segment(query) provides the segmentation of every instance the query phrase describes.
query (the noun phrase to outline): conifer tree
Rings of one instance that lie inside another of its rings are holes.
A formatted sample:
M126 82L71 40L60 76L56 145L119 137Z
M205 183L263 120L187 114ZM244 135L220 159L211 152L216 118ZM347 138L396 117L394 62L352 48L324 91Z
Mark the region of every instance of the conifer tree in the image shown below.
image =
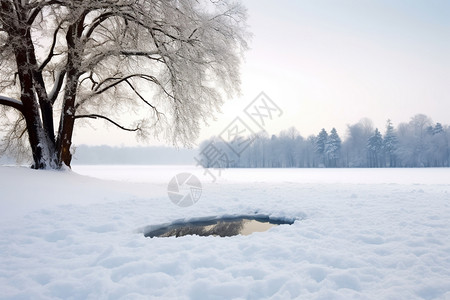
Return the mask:
M383 149L389 160L389 167L396 167L396 154L395 154L397 147L398 141L394 131L394 128L392 124L391 120L388 119L387 122L385 135L383 141Z
M337 163L340 156L341 144L341 140L335 128L334 127L331 131L326 144L326 153L328 161L328 165L331 167L337 167Z

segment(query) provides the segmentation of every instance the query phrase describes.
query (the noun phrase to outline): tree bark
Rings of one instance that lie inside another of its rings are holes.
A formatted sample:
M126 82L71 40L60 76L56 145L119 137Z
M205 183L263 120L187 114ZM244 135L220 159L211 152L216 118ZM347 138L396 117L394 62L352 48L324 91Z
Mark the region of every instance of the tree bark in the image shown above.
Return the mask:
M75 103L80 73L80 57L79 48L80 38L82 34L84 19L84 13L78 21L78 22L70 26L66 35L66 39L68 48L67 68L66 66L67 76L66 85L61 116L60 124L56 146L57 152L58 163L60 167L64 164L69 167L70 167L72 156L70 152L74 127L76 107L75 108Z
M58 163L60 167L64 164L69 167L70 167L72 156L70 152L70 148L72 143L72 139L75 119L75 107L76 90L77 86L75 81L68 84L65 95L64 99L63 110L61 114L60 128L59 128L57 144L56 143ZM73 78L69 71L68 79Z
M22 113L25 119L34 163L32 167L38 169L46 167L43 161L43 154L42 147L46 144L41 142L41 137L39 134L41 123L40 121L39 108L35 100L33 86L33 77L29 62L26 48L18 44L15 48L15 55L17 66L17 71L21 87L21 101L23 104L23 108ZM21 32L20 31L16 33L20 36ZM25 32L22 36L26 35Z
M31 71L26 69L27 62L26 57L26 52L20 50L16 52L16 57L18 68L18 75L20 80L22 93L21 94L21 100L23 104L23 108L22 113L25 119L30 144L34 163L32 167L38 169L47 167L43 161L43 153L42 148L46 143L41 142L41 137L39 133L41 129L41 125L38 106L34 98L33 89L33 84Z

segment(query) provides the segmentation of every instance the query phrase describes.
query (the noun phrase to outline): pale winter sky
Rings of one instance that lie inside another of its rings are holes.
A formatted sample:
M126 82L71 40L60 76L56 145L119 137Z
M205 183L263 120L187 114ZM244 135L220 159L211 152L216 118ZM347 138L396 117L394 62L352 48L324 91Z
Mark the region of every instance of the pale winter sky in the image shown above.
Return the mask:
M216 119L202 129L200 141L214 135L219 135L235 117L246 118L242 111L262 90L284 111L282 116L267 123L265 128L271 135L294 125L304 137L318 133L321 128L330 129L335 126L341 137L345 137L346 125L355 123L364 117L372 119L377 127L384 131L385 122L389 117L395 125L401 122L406 122L416 113L423 113L431 117L435 122L450 124L450 0L376 0L315 0L303 1L281 0L244 0L244 5L248 8L250 31L254 34L242 68L242 96L225 104L221 114L216 114ZM131 145L136 144L134 136L111 129L107 134L102 130L78 130L74 140L75 144L88 143L92 144Z

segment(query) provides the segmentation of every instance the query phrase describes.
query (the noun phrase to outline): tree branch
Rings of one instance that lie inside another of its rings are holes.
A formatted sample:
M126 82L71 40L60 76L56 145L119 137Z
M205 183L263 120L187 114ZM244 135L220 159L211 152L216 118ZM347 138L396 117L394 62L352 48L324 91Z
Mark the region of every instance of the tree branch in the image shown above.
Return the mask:
M53 37L53 41L51 46L47 57L42 63L38 70L38 71L42 72L42 71L45 67L51 60L55 54L53 52L56 45L57 39L57 35L61 27L61 25L58 25L58 26L54 32Z
M157 110L157 108L145 99L136 89L129 80L125 80L125 81L130 87L137 96L146 104L152 108L156 115L159 121L159 117L161 113Z
M164 87L158 80L158 79L153 76L147 74L143 74L137 73L139 74L132 74L121 78L113 77L108 78L103 81L97 85L93 92L96 94L100 94L118 85L123 82L125 82L129 84L128 80L135 77L148 81L150 81L158 85L166 95L167 96L175 101L175 97L168 92ZM110 81L114 81L112 80L116 80L116 82L102 88L100 87L103 85L107 82ZM135 89L132 86L133 90Z
M48 97L50 102L51 102L53 105L56 100L63 84L66 72L67 71L63 70L59 72L54 84L53 88Z
M162 63L164 63L162 57L152 57L152 55L160 54L156 51L130 51L122 50L120 51L112 50L110 51L106 51L92 57L86 60L83 65L83 70L91 70L103 60L111 56L117 56L122 55L126 57L138 56L147 58L147 59L155 61Z
M117 16L117 13L109 12L102 14L95 19L90 26L87 32L86 33L86 38L90 38L90 37L95 29L104 21L113 16Z
M33 24L34 21L38 15L42 10L45 6L49 6L57 4L61 5L65 5L64 1L50 0L51 1L37 2L30 5L26 5L25 8L30 10L31 11L30 15L27 20L27 24L29 25Z
M119 52L121 53L119 54L126 56L144 56L149 57L147 56L155 55L159 54L159 51L127 51L123 50Z
M161 86L161 85L158 80L154 77L146 74L132 74L122 78L112 77L106 79L102 82L96 86L94 90L95 94L100 94L131 78L136 77L138 77L155 83ZM102 88L100 87L108 81L114 81L112 80L116 80L115 82Z
M156 61L162 63L164 63L164 59L163 58L160 54L159 51L127 51L123 50L119 53L125 57L138 56L144 57L150 60ZM151 55L159 55L159 57L154 57Z
M86 118L96 119L98 118L106 120L113 124L119 128L126 131L134 132L140 130L140 127L132 128L127 128L122 126L116 122L112 120L107 117L101 115L95 114L91 114L87 115L78 115L74 117L75 119Z
M15 99L0 95L0 105L3 105L11 107L16 109L21 112L23 111L23 103Z
M122 5L115 4L112 8L114 8L118 10L116 11L110 11L103 13L95 18L92 22L87 31L85 35L86 38L90 38L96 28L103 23L103 22L111 17L124 17L124 15L126 15L130 16L130 15L120 11L121 8L128 7L126 4ZM99 7L96 9L105 8L111 8L111 7L112 6L108 5L104 7ZM124 20L128 20L125 17Z

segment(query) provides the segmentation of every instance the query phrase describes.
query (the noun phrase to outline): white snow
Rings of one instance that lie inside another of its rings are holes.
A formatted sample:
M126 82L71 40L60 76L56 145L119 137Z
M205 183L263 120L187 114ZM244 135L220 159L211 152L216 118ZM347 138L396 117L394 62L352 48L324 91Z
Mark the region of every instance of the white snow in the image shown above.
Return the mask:
M0 167L0 299L233 299L290 298L313 299L450 299L450 169L225 169L215 184L200 167L176 166L75 166L73 171L38 171L16 167ZM293 225L281 225L262 233L225 238L189 236L178 238L145 238L141 231L145 226L208 216L251 214L256 213L297 220ZM174 175L183 172L193 172L203 183L202 198L193 206L183 209L172 204L167 195L167 184Z

